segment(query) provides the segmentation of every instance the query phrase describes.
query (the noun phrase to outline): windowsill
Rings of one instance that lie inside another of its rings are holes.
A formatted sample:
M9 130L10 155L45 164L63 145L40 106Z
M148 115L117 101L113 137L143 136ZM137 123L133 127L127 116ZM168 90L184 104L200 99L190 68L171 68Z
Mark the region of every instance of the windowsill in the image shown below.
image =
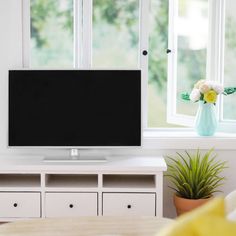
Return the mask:
M225 150L236 150L236 134L232 133L228 133L218 132L213 136L208 136L204 137L202 136L198 136L193 130L189 129L190 130L172 131L155 130L148 131L144 131L143 147L149 149L149 148L154 149L152 148L159 149L199 149L197 148L204 149L209 149L211 148Z

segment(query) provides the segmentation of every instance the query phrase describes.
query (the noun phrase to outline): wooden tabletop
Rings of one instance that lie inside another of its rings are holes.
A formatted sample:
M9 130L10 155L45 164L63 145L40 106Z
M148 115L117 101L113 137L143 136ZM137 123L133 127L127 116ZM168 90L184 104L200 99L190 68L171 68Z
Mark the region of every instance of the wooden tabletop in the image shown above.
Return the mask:
M61 218L55 219L51 218L23 221L18 221L11 223L4 224L0 226L0 236L97 236L129 236L133 235L138 236L153 236L157 234L160 230L162 228L172 222L172 220L164 218L148 217L81 217L77 218Z

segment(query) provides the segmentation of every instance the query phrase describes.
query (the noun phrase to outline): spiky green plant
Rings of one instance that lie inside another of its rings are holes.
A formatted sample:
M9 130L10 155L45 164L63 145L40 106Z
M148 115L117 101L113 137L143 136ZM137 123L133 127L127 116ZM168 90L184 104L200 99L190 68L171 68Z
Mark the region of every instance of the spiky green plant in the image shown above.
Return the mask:
M177 152L177 156L174 157L166 156L168 171L166 175L170 180L173 186L168 186L172 189L175 190L177 195L184 198L191 199L195 199L208 198L212 196L216 192L220 192L217 188L223 185L223 181L226 179L219 174L226 168L226 162L216 160L216 155L212 156L213 149L211 149L202 155L198 149L193 155L186 151L183 155Z

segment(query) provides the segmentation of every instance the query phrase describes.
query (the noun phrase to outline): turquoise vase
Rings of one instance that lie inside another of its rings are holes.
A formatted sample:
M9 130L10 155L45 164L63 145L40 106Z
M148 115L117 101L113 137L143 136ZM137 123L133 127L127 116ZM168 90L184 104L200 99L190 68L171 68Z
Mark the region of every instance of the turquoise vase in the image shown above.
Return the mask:
M218 124L216 116L216 112L215 105L211 103L204 103L203 101L199 101L199 106L196 117L195 122L195 129L198 135L203 136L213 136L216 131Z

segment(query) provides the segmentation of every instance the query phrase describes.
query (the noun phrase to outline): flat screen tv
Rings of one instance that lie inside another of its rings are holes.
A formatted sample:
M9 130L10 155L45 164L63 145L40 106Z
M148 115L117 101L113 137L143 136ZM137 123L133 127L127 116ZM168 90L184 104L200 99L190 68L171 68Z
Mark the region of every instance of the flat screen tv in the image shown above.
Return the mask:
M11 147L67 147L71 148L110 147L135 147L141 145L141 70L9 70L9 111L8 144Z

